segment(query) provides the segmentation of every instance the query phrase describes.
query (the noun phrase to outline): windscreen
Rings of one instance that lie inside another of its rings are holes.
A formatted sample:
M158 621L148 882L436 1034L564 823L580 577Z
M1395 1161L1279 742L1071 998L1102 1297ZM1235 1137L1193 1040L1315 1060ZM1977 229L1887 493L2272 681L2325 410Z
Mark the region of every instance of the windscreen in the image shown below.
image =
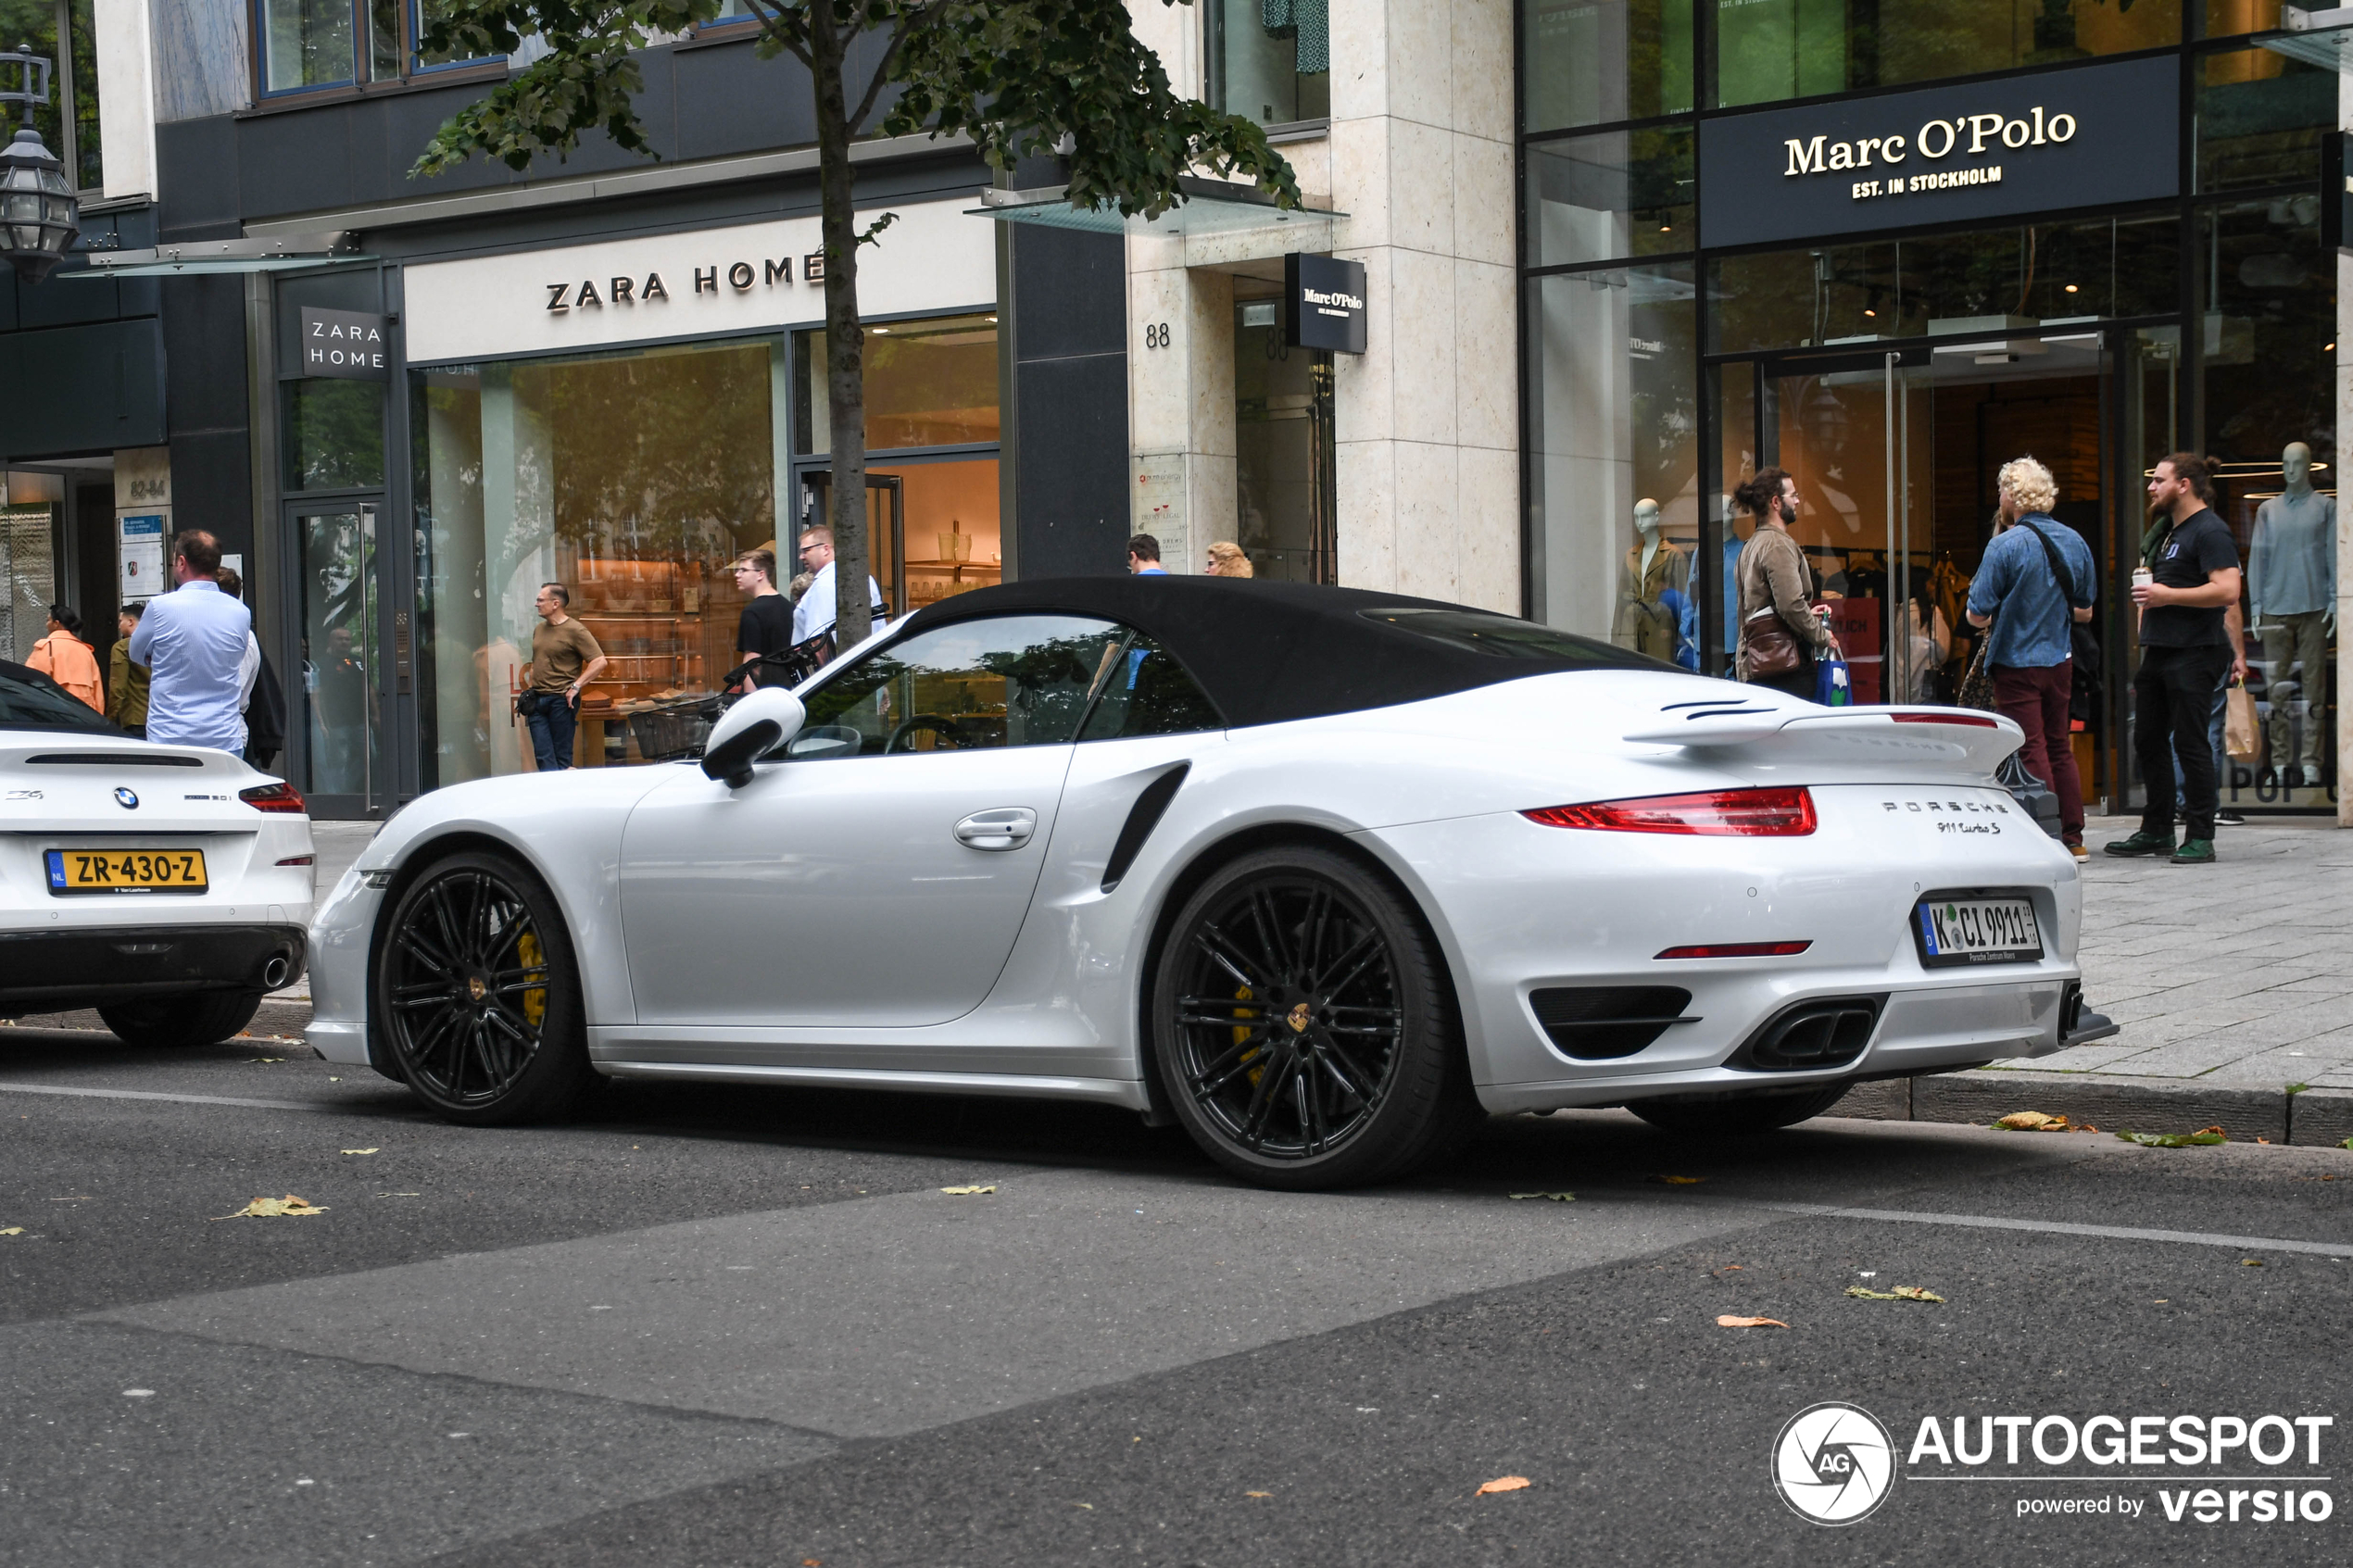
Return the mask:
M101 715L38 672L16 664L0 663L0 728L111 734L120 733Z
M1539 662L1553 668L1601 668L1671 671L1678 667L1644 655L1524 620L1477 611L1385 606L1358 611L1363 619L1407 632L1454 649L1496 659Z

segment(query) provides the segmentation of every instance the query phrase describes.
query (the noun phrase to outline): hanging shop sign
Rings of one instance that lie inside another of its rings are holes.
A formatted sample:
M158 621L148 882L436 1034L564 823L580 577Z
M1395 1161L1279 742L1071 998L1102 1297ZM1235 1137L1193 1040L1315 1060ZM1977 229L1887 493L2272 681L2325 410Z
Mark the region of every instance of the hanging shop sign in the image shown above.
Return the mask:
M812 324L824 318L824 254L818 217L599 242L407 267L404 270L408 362L431 365L661 339L722 335ZM986 218L967 216L962 199L894 207L893 220L858 257L860 313L868 319L905 313L988 307L996 300L995 225ZM862 232L883 215L879 209L856 215Z
M384 315L330 309L304 307L299 313L304 374L310 377L384 381L390 379L389 318Z
M1355 354L1366 352L1366 275L1364 264L1314 254L1290 253L1284 257L1283 340L1288 346Z
M1700 238L1709 247L1774 243L2167 198L2178 194L2179 64L2149 58L1705 120L1700 127Z

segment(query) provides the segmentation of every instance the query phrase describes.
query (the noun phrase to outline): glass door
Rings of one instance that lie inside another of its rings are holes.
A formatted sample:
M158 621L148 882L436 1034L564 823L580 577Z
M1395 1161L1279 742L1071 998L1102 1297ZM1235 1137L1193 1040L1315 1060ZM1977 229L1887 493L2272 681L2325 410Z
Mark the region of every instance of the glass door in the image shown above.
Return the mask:
M388 809L390 771L382 722L385 696L383 675L385 622L377 544L378 503L344 501L289 508L288 520L299 588L298 680L292 684L289 771L318 817L349 819L379 817Z
M881 590L889 616L905 614L908 608L903 482L899 475L869 472L865 475L870 571ZM813 467L802 472L803 500L800 529L829 523L831 470ZM780 571L789 580L799 571L797 540L779 543Z
M2131 571L2140 564L2149 525L2145 487L2158 462L2181 446L2182 343L2178 326L2120 330L2115 369L2116 399L2120 416L2115 483L2117 497L2108 550L2103 557L2102 607L2096 620L2107 661L2104 777L2120 784L2086 794L2108 796L2110 811L2137 813L2146 806L2146 797L2135 756L2131 678L2139 662L2138 619L2130 596ZM2223 802L2230 805L2233 780L2227 772L2221 781Z

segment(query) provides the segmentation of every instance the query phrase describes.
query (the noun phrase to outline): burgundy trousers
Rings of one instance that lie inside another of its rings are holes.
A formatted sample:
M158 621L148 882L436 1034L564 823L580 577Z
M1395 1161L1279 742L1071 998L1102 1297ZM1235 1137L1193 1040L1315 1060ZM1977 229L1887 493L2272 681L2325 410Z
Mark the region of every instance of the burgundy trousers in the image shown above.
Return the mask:
M2069 711L2071 689L2071 660L2042 668L1993 666L1991 671L1997 709L2019 723L2026 734L2020 757L2026 767L2052 789L2058 800L2063 841L2070 845L2081 843L2084 825L2082 792L2071 744Z

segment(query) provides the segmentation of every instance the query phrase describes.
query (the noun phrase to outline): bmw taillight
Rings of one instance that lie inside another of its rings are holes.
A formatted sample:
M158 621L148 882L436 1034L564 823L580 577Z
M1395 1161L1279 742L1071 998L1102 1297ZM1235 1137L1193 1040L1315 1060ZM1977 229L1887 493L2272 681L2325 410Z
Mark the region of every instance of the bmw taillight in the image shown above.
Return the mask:
M1809 791L1803 786L1741 789L1633 798L1523 810L1522 815L1536 822L1555 827L1612 831L1718 836L1799 836L1815 833L1818 820Z
M238 799L260 811L273 813L303 814L307 809L303 797L289 783L278 782L240 790Z

